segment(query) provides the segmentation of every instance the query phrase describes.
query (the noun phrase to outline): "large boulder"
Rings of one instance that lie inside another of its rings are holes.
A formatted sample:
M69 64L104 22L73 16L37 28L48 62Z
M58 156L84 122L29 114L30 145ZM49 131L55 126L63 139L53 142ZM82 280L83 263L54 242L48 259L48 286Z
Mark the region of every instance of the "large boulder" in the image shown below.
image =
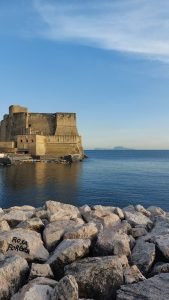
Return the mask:
M132 264L137 265L137 266L143 274L147 274L150 270L155 259L155 245L152 243L146 242L140 238L141 239L138 239L135 246L132 251L131 258L131 260Z
M72 275L68 275L68 276L63 277L59 282L57 286L55 287L53 295L52 300L77 300L79 299L78 294L78 287L77 283L75 279Z
M65 275L70 275L74 276L78 284L79 290L79 297L84 298L104 299L105 300L111 299L115 299L116 291L123 283L123 267L127 266L128 262L126 257L108 256L110 257L98 257L88 258L82 259L71 264L65 267Z
M64 204L59 202L53 201L47 201L45 205L46 211L47 209L48 217L49 221L52 222L58 220L66 220L75 219L81 216L78 208L72 205L68 204Z
M34 278L36 279L30 281L19 290L19 292L12 296L11 300L51 300L53 293L54 289L58 283L54 280L42 277L38 278Z
M118 215L107 210L99 209L96 210L93 210L84 212L83 214L83 218L84 218L86 222L94 222L98 224L102 224L104 226L110 226L115 225L121 222L119 216L116 216Z
M124 269L124 276L125 284L129 284L141 281L146 279L142 274L136 265L134 265L130 267L128 265L128 267Z
M32 218L25 221L23 221L17 225L17 228L20 228L33 230L39 232L40 232L44 229L44 225L41 219L36 217L34 218Z
M156 244L158 248L167 260L169 260L169 234L164 234L166 235L161 235L156 237L155 240Z
M52 254L49 258L47 262L51 267L54 273L56 278L59 279L61 278L63 274L64 266L71 263L80 258L86 256L89 252L90 247L92 242L88 239L78 239L72 240L74 239L70 240L64 240L60 243Z
M63 237L65 239L88 239L96 237L98 230L96 224L92 222L89 222L89 223L82 225L76 228L76 227L66 231Z
M123 286L118 290L117 295L117 300L145 300L143 299L150 300L165 300L169 299L169 273L164 273L166 274L160 274L148 279L141 282L127 285Z
M130 253L130 246L129 242L130 242L128 235L124 233L119 233L112 228L114 227L109 227L111 228L104 228L102 232L99 233L97 241L95 246L95 250L98 256L99 255L103 256L108 255L124 255L128 256Z
M0 232L0 252L11 255L18 255L22 257L23 257L29 261L46 261L48 258L49 254L45 247L43 245L40 234L31 230L27 230L19 228L18 229L14 229L9 231Z
M71 220L59 220L48 224L44 230L43 233L43 240L47 249L50 251L51 251L55 248L62 238L64 234L68 231L74 230L84 223L82 219L78 218L79 219Z
M151 275L155 275L159 273L169 273L169 263L161 262L157 262L154 266L152 271L151 274Z
M159 207L153 206L151 206L146 209L150 212L152 218L153 217L158 216L163 216L161 215L165 216L166 214L166 212Z
M7 257L2 261L0 261L0 298L1 300L10 299L10 298L14 293L18 291L18 290L27 278L29 270L29 267L27 262L24 258L16 256L10 256L12 257Z
M43 277L50 278L54 278L54 275L49 264L42 264L32 263L31 268L30 274L29 276L29 280L31 280L37 277Z
M16 208L11 209L9 212L8 212L3 215L3 219L7 221L8 222L10 226L14 228L15 227L21 222L26 220L32 217L34 212L33 210L23 210Z
M124 214L125 218L131 225L131 226L142 225L148 226L152 225L152 222L149 217L145 216L146 215L141 212L137 211L134 207L134 206L130 205L132 206L129 206L123 209Z
M10 227L7 221L6 220L2 220L1 222L0 220L0 232L3 231L9 231L10 229Z

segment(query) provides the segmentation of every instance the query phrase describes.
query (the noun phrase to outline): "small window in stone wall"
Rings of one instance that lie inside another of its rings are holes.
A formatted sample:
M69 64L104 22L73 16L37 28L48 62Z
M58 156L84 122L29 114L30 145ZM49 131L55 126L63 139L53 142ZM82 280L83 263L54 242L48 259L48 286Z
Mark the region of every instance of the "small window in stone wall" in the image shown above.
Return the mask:
M34 142L33 138L32 140L32 144Z
M26 139L26 143L28 143L28 139Z
M20 142L22 143L23 141L21 138Z

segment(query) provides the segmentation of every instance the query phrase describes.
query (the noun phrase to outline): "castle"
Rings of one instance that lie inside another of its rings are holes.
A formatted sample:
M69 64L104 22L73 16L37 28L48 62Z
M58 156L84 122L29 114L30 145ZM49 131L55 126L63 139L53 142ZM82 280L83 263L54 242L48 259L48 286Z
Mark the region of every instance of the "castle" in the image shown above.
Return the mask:
M83 155L83 149L82 145L81 138L78 133L76 125L76 113L30 113L27 108L21 106L15 105L11 105L9 108L9 114L4 115L3 119L0 123L0 152L12 153L28 153L35 156L41 156L46 155L59 157L60 156L72 154L78 154Z

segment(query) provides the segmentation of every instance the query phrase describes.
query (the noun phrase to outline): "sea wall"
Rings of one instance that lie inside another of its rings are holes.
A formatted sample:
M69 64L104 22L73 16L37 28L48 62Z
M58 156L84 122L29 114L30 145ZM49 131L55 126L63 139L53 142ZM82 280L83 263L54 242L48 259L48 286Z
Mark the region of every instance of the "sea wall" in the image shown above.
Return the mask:
M63 299L67 300L90 299L103 299L132 300L136 299L165 300L169 299L169 213L164 211L160 208L152 206L146 209L142 205L130 206L122 209L118 207L96 205L92 207L85 205L80 207L53 201L47 201L43 207L37 208L30 206L13 207L6 209L0 209L0 299L10 299L14 300L29 299L48 300Z

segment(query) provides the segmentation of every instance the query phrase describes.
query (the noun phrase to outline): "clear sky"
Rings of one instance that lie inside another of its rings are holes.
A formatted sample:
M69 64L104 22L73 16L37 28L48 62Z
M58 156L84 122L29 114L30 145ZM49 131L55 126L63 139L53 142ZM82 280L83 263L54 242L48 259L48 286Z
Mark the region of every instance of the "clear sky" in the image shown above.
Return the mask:
M77 112L79 133L82 135L85 148L122 146L140 149L169 149L169 0L163 0L12 0L0 0L0 119L7 111L10 104L19 104L28 107L31 112L61 112Z

